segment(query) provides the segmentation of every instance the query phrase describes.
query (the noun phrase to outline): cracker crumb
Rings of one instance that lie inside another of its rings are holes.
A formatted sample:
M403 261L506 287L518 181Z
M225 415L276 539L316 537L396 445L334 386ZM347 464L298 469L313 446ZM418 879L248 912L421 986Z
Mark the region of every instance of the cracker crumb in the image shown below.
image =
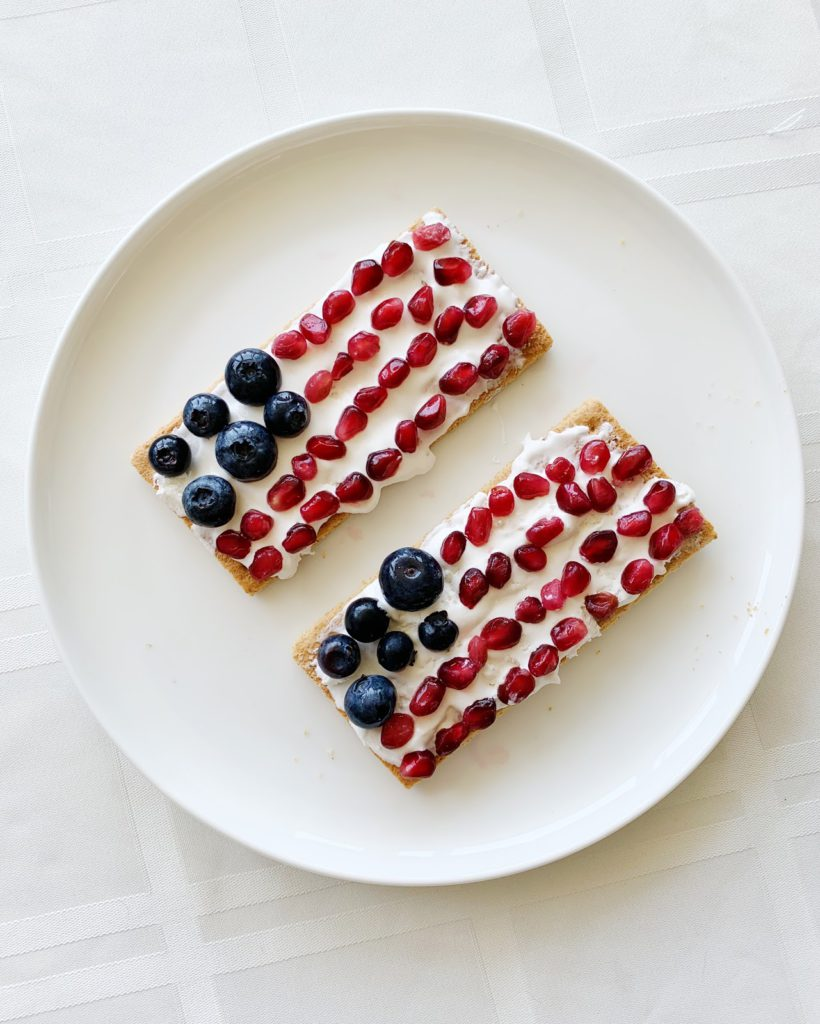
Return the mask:
M303 734L306 738L310 736L310 732L308 728L304 728L303 730Z
M335 751L332 747L327 749L327 754L330 759L333 760L335 759Z

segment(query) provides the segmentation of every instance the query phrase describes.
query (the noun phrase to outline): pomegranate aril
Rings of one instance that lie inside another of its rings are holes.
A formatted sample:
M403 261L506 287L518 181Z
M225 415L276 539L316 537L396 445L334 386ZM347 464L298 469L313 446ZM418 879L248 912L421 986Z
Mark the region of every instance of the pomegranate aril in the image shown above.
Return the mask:
M490 650L504 650L515 646L521 638L522 628L518 621L504 617L494 617L487 621L481 630L481 635Z
M303 316L300 321L299 326L302 333L311 344L318 345L322 345L327 341L330 335L330 326L326 320L313 314L309 313Z
M604 621L612 615L618 606L618 600L616 596L607 592L602 592L590 595L587 595L585 599L585 606L590 615L599 622Z
M331 461L343 458L346 454L347 449L343 441L338 438L331 435L315 435L308 439L306 446L308 453L318 459Z
M684 536L690 536L700 531L704 524L705 520L702 514L698 508L693 506L682 510L677 514L674 521Z
M240 532L250 540L255 541L261 540L269 533L273 526L273 518L265 513L254 509L246 511L242 517L240 523Z
M590 533L580 545L580 555L591 563L602 563L607 562L613 557L618 545L617 534L611 530L601 530Z
M407 362L413 368L418 368L429 365L435 356L438 344L434 336L429 331L418 335L413 339L407 351Z
M355 334L348 340L347 347L347 351L352 360L359 362L367 361L373 357L379 352L380 346L380 341L378 336L369 332L361 331Z
M531 624L542 622L546 615L546 611L543 605L539 599L533 596L527 596L520 601L516 606L515 611L515 616L518 621Z
M488 502L491 512L498 517L505 517L512 513L515 503L515 498L511 490L505 486L500 485L492 488L489 493Z
M581 516L589 512L592 506L590 501L586 494L576 482L560 484L556 492L556 502L561 510L576 516Z
M320 370L312 374L305 384L304 394L307 401L314 404L323 401L330 393L333 383L333 378L330 372L326 370Z
M569 598L577 596L585 590L591 581L591 577L589 571L582 565L578 561L571 561L567 562L562 572L561 581L561 588L565 598Z
M387 390L380 386L368 386L361 389L355 393L353 401L355 406L366 413L370 413L374 411L382 405L388 396Z
M380 736L381 745L388 749L397 749L406 745L412 737L415 729L415 725L412 716L404 713L395 713L382 725Z
M478 673L480 666L469 658L457 657L440 664L438 671L438 678L446 686L453 689L464 689L472 683Z
M367 500L372 496L374 488L371 482L362 472L354 471L349 474L336 486L335 493L339 500L344 503L354 503Z
M371 453L366 459L366 472L371 479L381 482L395 475L403 458L402 454L398 449L390 448Z
M500 377L507 365L510 355L509 347L501 344L492 344L483 353L480 360L478 370L480 376L484 379L493 380Z
M651 558L662 561L671 558L683 542L684 536L680 529L673 522L662 526L652 534L649 540L648 550Z
M478 379L477 367L467 362L460 362L445 372L439 380L439 388L446 395L459 395L464 394L474 386Z
M651 528L652 523L651 514L647 511L642 510L620 516L617 522L616 527L619 534L629 537L641 537L646 535Z
M435 748L437 756L445 756L455 751L467 737L469 734L469 729L463 721L458 721L448 728L442 729L437 732L435 738Z
M485 575L478 568L470 568L463 575L459 584L459 598L462 604L471 609L476 606L489 590L489 584Z
M640 444L630 448L623 452L614 465L612 471L612 480L618 483L624 482L634 477L648 468L652 462L652 457L650 451L645 445Z
M418 430L413 420L402 420L397 425L395 432L394 439L397 447L403 452L408 453L412 453L416 451L418 442Z
M497 301L492 295L478 295L470 297L464 305L465 321L473 328L482 328L490 321L497 311L498 305Z
M495 700L491 697L486 697L475 701L466 707L463 713L463 721L470 731L485 730L495 722L497 712Z
M485 572L486 577L489 584L496 589L500 589L504 587L511 577L512 569L512 564L510 558L505 553L499 552L494 552L489 556Z
M294 475L300 479L305 481L313 479L316 475L318 470L318 466L313 456L305 453L292 457L291 462Z
M381 259L381 266L385 274L389 277L396 277L402 274L412 265L414 257L413 250L406 242L392 241L385 250Z
M438 284L445 286L464 283L472 276L472 267L468 261L459 257L446 257L434 260L433 267L434 276Z
M306 491L304 482L295 475L285 474L270 488L267 494L267 502L274 511L285 511L295 506L304 498Z
M588 631L584 622L576 617L569 617L559 621L549 632L556 648L560 651L564 651L576 645L586 638Z
M221 553L235 559L241 559L247 556L250 551L251 545L250 539L239 532L232 530L226 530L217 537L216 542L216 549Z
M423 717L434 713L438 708L446 692L446 687L440 680L433 676L427 676L416 690L409 704L409 710L418 717Z
M446 399L441 394L436 394L425 402L419 409L415 416L415 422L420 430L435 430L445 422L447 410Z
M449 345L454 343L457 337L464 320L463 310L459 307L452 305L447 307L436 319L434 325L434 330L437 340L443 344Z
M408 300L407 307L414 321L418 323L425 324L429 323L433 313L434 307L434 300L432 288L427 284L425 284Z
M374 329L379 330L385 330L394 327L400 320L403 313L404 305L401 299L393 297L385 300L378 304L373 310L371 314L371 323Z
M336 355L333 366L331 370L331 374L333 381L338 381L352 371L353 367L353 360L347 352L341 352Z
M313 544L316 539L316 531L309 525L302 523L298 523L290 527L282 543L284 550L289 553L296 553Z
M330 293L324 301L322 308L322 316L329 325L336 324L348 316L353 310L355 306L355 299L349 290L337 290Z
M540 591L541 601L544 607L548 611L559 610L566 601L560 579L555 579L542 586Z
M457 563L463 555L466 545L466 537L461 531L453 531L443 540L441 548L441 558L448 564L452 565Z
M446 243L451 237L450 229L444 224L440 222L421 225L414 229L412 235L414 245L418 250L427 251L437 248Z
M575 476L575 468L571 462L564 457L559 456L547 465L545 471L545 475L552 481L556 483L568 483L574 480Z
M379 384L389 389L393 389L399 387L407 378L410 372L410 367L407 362L403 359L396 357L389 360L380 370L378 374L378 380Z
M549 674L557 668L559 661L559 657L557 649L553 646L548 644L544 644L535 649L530 656L528 662L528 668L532 675L538 677Z
M547 517L541 518L532 524L526 532L526 537L531 543L541 547L545 546L563 532L564 528L564 522L557 516L555 517Z
M660 514L667 510L672 504L676 496L676 489L673 483L669 480L663 479L655 482L643 498L643 503L648 510L654 514Z
M488 649L486 641L481 636L473 636L468 643L468 657L481 667L486 664L488 653Z
M514 553L514 558L519 567L529 572L538 572L544 569L547 563L547 556L541 547L531 544L519 546Z
M291 330L278 335L274 340L271 349L274 356L281 359L292 360L300 358L307 351L307 342L305 338L299 331Z
M617 499L617 494L611 483L604 477L595 477L590 479L587 485L587 493L593 509L600 512L606 511L612 507Z
M550 484L546 477L527 472L521 472L514 478L513 485L516 495L523 500L531 500L549 494L550 488Z
M400 774L405 778L424 778L432 776L436 768L435 756L428 750L421 750L405 754L400 764Z
M504 321L502 331L505 339L512 346L519 349L523 348L534 332L537 324L535 314L529 310L519 309L508 316Z
M260 581L268 579L278 574L283 566L283 557L280 551L272 546L267 546L257 550L250 566L249 571L253 578Z
M380 265L372 259L367 259L356 263L353 268L351 286L352 294L356 296L366 293L379 285L383 279L384 273Z
M326 490L320 490L300 507L300 512L304 521L310 523L327 518L338 511L340 503L336 495Z
M466 538L475 546L483 546L489 538L492 528L492 514L487 507L473 507L468 514L465 530Z
M498 698L504 705L512 705L520 703L530 695L535 689L535 679L530 672L514 666L509 671L498 690Z
M368 418L366 413L354 406L347 406L342 413L335 429L335 434L338 439L342 441L348 441L366 428L368 422Z
M636 559L626 565L621 575L621 585L626 592L633 595L641 593L649 587L654 577L654 568L651 562L646 559Z
M605 468L609 461L610 457L610 452L608 447L605 442L596 439L588 442L582 447L579 457L579 463L582 470L586 473L590 475L601 472Z

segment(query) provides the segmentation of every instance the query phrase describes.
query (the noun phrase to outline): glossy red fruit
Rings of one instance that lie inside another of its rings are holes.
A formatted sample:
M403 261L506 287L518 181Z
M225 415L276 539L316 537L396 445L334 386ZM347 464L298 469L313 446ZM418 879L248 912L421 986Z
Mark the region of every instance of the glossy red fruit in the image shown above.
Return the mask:
M438 670L438 678L446 686L453 689L463 689L470 685L477 675L480 666L467 657L456 657L442 663Z
M315 404L324 400L330 393L333 383L333 379L331 373L326 370L320 370L312 374L305 384L304 395L308 402Z
M612 507L617 499L617 494L611 483L604 477L594 477L587 483L587 494L593 509L600 512L606 511Z
M556 648L560 651L564 651L578 644L586 638L588 631L584 622L576 617L568 617L561 620L551 629L550 634Z
M643 498L643 503L648 510L654 514L659 514L667 510L672 504L676 496L676 489L674 485L670 480L663 479L655 482Z
M439 380L439 388L446 395L459 395L464 394L474 386L478 379L477 367L467 362L460 362L445 372Z
M418 250L427 251L437 248L446 243L451 237L450 229L443 223L437 222L430 224L421 225L414 229L412 235L414 245Z
M354 296L363 294L378 286L383 281L384 273L380 265L370 258L356 263L353 267L351 289Z
M434 260L433 267L434 276L437 283L444 286L465 283L472 274L472 267L468 261L459 257L446 257Z
M285 511L295 506L304 498L306 491L304 482L294 475L286 474L278 479L267 493L267 502L274 511Z
M581 593L588 587L591 580L591 576L588 570L579 562L572 560L567 562L562 572L561 581L561 588L565 598L575 597Z
M512 513L515 503L515 497L510 489L503 485L499 485L492 488L489 493L488 502L490 509L494 516L499 517L505 517Z
M301 319L299 325L302 333L311 344L318 345L322 345L327 341L330 335L330 326L326 320L313 314L307 313Z
M240 522L240 531L244 536L253 541L257 541L262 539L269 533L273 526L273 518L265 513L254 509L251 509L244 513Z
M613 557L618 545L617 534L611 530L598 530L589 534L580 545L580 555L589 562L594 564L607 562Z
M679 511L674 521L684 536L690 536L699 532L702 528L705 521L703 515L697 507L692 507Z
M575 468L571 462L564 457L559 456L547 465L545 471L545 475L552 481L556 483L568 483L574 480L575 476Z
M511 577L512 569L512 564L510 558L505 553L499 552L494 552L489 556L485 572L488 583L496 589L500 589L504 587Z
M347 351L352 360L359 362L367 361L375 356L380 351L380 341L378 336L369 332L361 331L356 333L348 340L347 347Z
M535 545L527 544L517 548L514 553L514 558L519 567L529 572L537 572L543 570L547 563L547 556L543 549Z
M442 395L436 394L425 402L419 409L415 416L415 422L419 429L424 430L431 430L436 429L444 423L447 411L446 400Z
M464 320L463 310L457 306L452 305L445 308L443 312L436 318L434 325L435 335L439 342L446 345L454 344Z
M683 542L684 536L680 529L673 522L662 526L650 536L648 548L650 557L654 559L663 561L672 557Z
M349 290L337 290L330 293L324 301L322 308L322 316L328 324L333 325L347 317L353 310L355 306L355 299Z
M483 379L494 380L501 376L508 363L510 355L510 350L508 346L500 344L492 344L483 353L480 360L478 370L479 374Z
M432 317L434 308L434 300L432 288L429 284L424 284L418 290L408 301L407 306L409 312L414 321L421 324L427 324Z
M488 648L485 640L479 636L473 636L468 643L468 657L481 667L486 664L488 653Z
M535 314L529 310L519 309L508 316L504 321L502 331L505 339L510 345L518 349L523 348L534 332L537 324Z
M618 607L618 600L616 596L607 592L602 592L594 594L587 595L584 602L587 610L591 616L599 622L604 621L610 617Z
M619 534L630 537L641 537L646 535L651 528L652 523L651 514L647 511L640 510L632 513L628 513L618 518L616 526Z
M348 441L366 428L368 422L368 418L366 413L354 406L347 406L342 412L334 432L336 436L340 441Z
M528 662L528 668L532 675L539 677L549 674L557 668L559 661L559 656L556 648L548 644L544 644L535 649L530 656Z
M334 514L338 511L340 503L336 495L326 490L320 490L301 506L300 511L303 519L309 523L325 519Z
M397 277L404 273L412 265L414 258L413 250L406 242L392 241L386 248L381 259L381 265L384 272L388 277Z
M486 729L494 723L497 713L495 700L491 697L486 697L475 701L466 707L463 713L463 722L470 731L474 731Z
M353 367L353 360L347 352L341 352L336 355L333 366L331 370L331 374L333 381L338 381L352 371Z
M559 610L564 604L566 599L559 579L555 579L543 585L540 592L541 600L544 607L547 611Z
M549 494L550 488L550 484L546 477L527 472L521 472L514 478L513 485L516 495L523 500L531 500Z
M589 475L600 473L605 468L609 461L610 457L610 452L606 443L601 440L595 439L586 443L581 450L579 458L579 463L582 470Z
M467 737L470 731L464 722L458 721L449 727L440 730L436 733L435 740L435 751L438 756L445 756L455 751Z
M290 527L282 543L284 550L289 553L296 553L313 544L316 539L316 531L309 525L302 523L298 523Z
M466 546L466 536L460 531L453 531L443 540L441 548L441 556L444 562L451 565L455 564L459 561L463 554Z
M487 621L481 630L481 635L490 650L504 650L513 647L520 641L522 630L520 623L514 619L503 617L494 617Z
M403 455L397 448L390 448L371 453L366 459L366 472L370 478L379 482L386 480L395 475L402 461Z
M652 457L650 451L645 445L640 444L630 448L623 452L614 465L612 471L612 478L614 482L621 483L633 478L640 473L649 468L652 462Z
M651 562L646 559L636 559L626 565L621 575L621 585L626 592L633 595L641 593L649 587L654 577L654 568Z
M216 538L216 549L221 553L235 559L241 559L247 556L250 551L251 545L250 539L239 532L232 530L225 530Z
M417 335L412 341L408 349L406 358L409 365L413 368L418 368L429 365L435 356L437 350L438 344L434 336L428 332Z
M416 451L418 443L418 430L413 420L406 419L400 421L397 425L394 436L396 446L403 452L408 453L412 453Z
M272 346L272 351L273 355L280 359L291 360L299 359L307 351L307 342L305 338L299 331L293 330L279 334L274 340Z
M465 572L460 581L459 588L459 599L468 608L474 608L487 593L489 589L489 583L483 572L476 568L470 568Z
M477 546L483 546L489 538L492 528L493 517L488 507L474 507L469 511L464 532L472 545Z
M543 605L539 599L533 596L527 596L520 601L516 606L515 611L515 616L518 621L531 624L542 622L546 615L546 611Z
M446 691L445 685L434 676L427 676L416 690L409 704L409 710L418 717L422 717L432 714L438 709Z
M532 673L518 667L513 667L509 671L498 690L498 698L504 705L512 705L520 703L530 695L535 689L535 680Z
M253 578L260 581L271 578L279 573L283 564L283 557L280 551L272 546L267 546L257 550L249 567L249 571Z
M371 314L371 323L374 329L379 330L385 330L394 327L401 319L404 309L404 305L401 299L394 297L385 300L378 304L373 310Z
M432 776L436 768L435 756L428 750L420 750L405 754L400 764L400 774L405 778L423 778Z
M465 319L469 326L479 329L485 326L497 312L498 304L496 299L489 295L474 295L464 305Z
M589 512L592 506L588 497L578 484L574 482L560 484L556 492L556 502L561 510L576 516L581 516Z
M355 393L353 401L356 407L367 413L371 413L381 406L387 398L388 394L387 390L381 386L367 386L360 389Z
M388 749L397 749L406 745L412 737L415 729L415 724L411 715L403 713L394 713L382 726L380 735L381 745Z
M368 500L373 494L373 486L370 480L361 472L355 471L349 474L336 486L335 493L339 500L344 503L355 503Z
M301 480L307 481L312 479L316 476L318 469L316 461L311 455L304 453L292 457L291 462L293 474Z
M564 523L558 516L551 517L542 517L535 522L527 529L526 534L527 539L532 543L540 547L544 547L563 532L564 528Z
M378 376L378 381L380 385L389 389L394 389L400 386L407 378L410 372L410 365L403 359L395 357L387 362L379 371Z
M308 439L306 445L307 450L314 458L328 461L337 460L345 457L347 449L343 441L338 438L331 435L315 435Z

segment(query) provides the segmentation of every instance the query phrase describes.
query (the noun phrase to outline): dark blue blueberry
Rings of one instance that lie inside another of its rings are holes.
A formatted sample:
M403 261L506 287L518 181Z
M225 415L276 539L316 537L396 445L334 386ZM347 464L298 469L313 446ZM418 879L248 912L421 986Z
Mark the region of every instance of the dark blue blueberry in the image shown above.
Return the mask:
M183 421L188 430L197 437L210 437L216 434L228 424L230 417L228 405L221 397L208 393L201 393L193 396L186 402L183 412Z
M268 474L277 463L277 446L275 441L261 424L251 421L236 421L228 425L217 437L215 447L215 456L220 467L237 479L245 481L259 480Z
M435 651L444 651L451 647L457 640L459 633L459 629L456 623L449 618L446 611L440 611L429 614L419 625L418 630L419 640L425 648Z
M377 658L380 665L385 669L392 672L398 672L415 662L415 651L413 641L406 633L399 631L390 631L384 635L378 643L377 652Z
M289 438L299 435L310 423L311 415L309 405L303 396L291 391L279 391L270 397L265 405L264 418L267 428L272 435Z
M318 652L318 663L324 673L334 678L343 678L350 675L358 669L361 659L360 649L355 640L346 634L333 634L323 639Z
M191 452L188 443L182 438L172 433L158 438L151 444L148 455L150 463L156 472L163 476L174 477L186 473L190 466L191 458Z
M182 501L184 510L189 519L195 524L206 527L217 527L227 524L233 517L235 512L236 498L233 486L224 478L213 475L206 475L197 478L187 484L183 492Z
M350 635L360 642L372 642L377 640L385 634L389 626L389 619L388 615L373 598L362 598L352 601L345 613L345 628Z
M241 350L230 357L225 370L225 381L230 392L240 403L258 406L264 405L268 398L278 390L281 382L281 374L278 365L272 356L260 349L250 348Z
M350 720L356 725L362 728L378 728L394 713L396 702L396 691L392 683L383 675L362 676L350 685L345 694L344 708Z
M423 550L409 547L404 547L393 552L384 559L379 572L379 581L387 603L398 610L415 611L428 607L436 601L443 591L443 578L441 569L436 559Z

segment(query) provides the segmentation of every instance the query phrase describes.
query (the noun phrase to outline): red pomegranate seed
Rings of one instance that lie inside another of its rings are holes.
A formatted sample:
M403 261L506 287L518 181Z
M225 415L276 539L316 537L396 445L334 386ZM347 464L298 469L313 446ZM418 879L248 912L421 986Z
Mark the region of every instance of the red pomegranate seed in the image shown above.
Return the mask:
M607 592L602 592L590 595L587 595L585 599L585 606L590 615L599 622L604 621L612 615L618 606L618 601L616 596Z
M628 594L638 594L646 590L652 582L654 577L654 566L646 559L636 559L626 565L621 575L621 585Z
M373 494L373 486L370 480L361 472L355 471L349 474L336 486L335 493L339 500L344 503L355 503L368 500Z
M485 326L497 312L498 304L496 299L489 295L476 295L468 299L464 306L465 319L470 326L477 329Z
M440 664L438 671L438 678L447 687L460 690L466 688L475 678L479 670L479 666L469 658L457 657Z
M416 336L412 341L407 352L407 362L413 368L418 368L429 365L435 356L437 348L437 342L435 338L432 334L426 332Z
M283 557L280 551L272 546L267 546L257 550L249 567L249 571L253 578L260 581L268 579L278 574L283 566Z
M315 459L310 454L301 454L293 457L291 463L294 475L301 480L311 480L316 476L318 469Z
M511 577L512 569L511 559L505 553L499 552L494 552L489 556L485 572L488 583L496 589L500 589L504 587Z
M342 412L334 432L336 436L340 441L348 441L366 428L368 421L367 414L354 406L347 406Z
M552 481L556 483L568 483L574 480L575 476L575 468L569 460L563 457L558 457L546 466L545 475Z
M630 448L623 452L614 465L612 471L612 479L617 483L626 482L650 467L652 460L652 456L649 450L645 445L640 444Z
M550 634L556 648L560 651L565 651L584 640L588 632L586 625L581 619L574 617L568 617L561 620L551 629Z
M403 313L404 305L401 299L397 298L389 298L378 304L373 310L371 314L371 323L374 329L379 330L384 330L392 328L399 323Z
M526 533L527 538L531 543L540 547L544 547L563 532L564 528L564 522L558 517L545 517L539 519L530 526Z
M529 670L534 676L538 677L549 674L557 668L559 661L559 657L557 649L551 645L546 644L540 646L533 651L528 660L528 666Z
M703 516L699 509L693 506L682 510L678 513L674 521L684 536L689 536L699 532L702 528L705 521Z
M514 553L514 558L519 567L529 572L537 572L543 570L547 563L547 556L543 549L535 545L527 544L517 548Z
M448 728L442 729L437 732L435 738L435 748L437 756L445 756L455 751L467 737L469 734L469 729L463 721L458 721Z
M322 308L322 317L331 325L338 323L349 315L355 307L355 299L349 290L337 290L330 293L324 301Z
M619 534L630 537L641 537L646 535L651 528L652 521L650 512L641 510L621 516L617 521L616 527Z
M393 389L399 387L407 378L410 372L410 365L403 359L396 357L389 360L380 370L378 374L378 380L379 384L389 389Z
M388 749L397 749L406 745L412 737L415 729L415 725L412 716L404 713L394 713L382 726L380 735L381 745Z
M459 257L446 257L434 260L433 265L434 277L438 284L444 286L465 283L472 274L472 267L468 261Z
M314 404L323 401L330 393L333 383L333 379L331 373L326 370L320 370L312 374L305 384L304 394L307 401Z
M493 724L496 718L496 704L494 698L486 697L475 701L466 707L463 713L463 721L470 731L482 730L487 728Z
M523 500L531 500L549 494L550 488L550 483L546 478L539 475L527 472L521 472L514 478L513 485L516 495Z
M674 485L670 480L663 479L655 482L643 498L643 503L648 510L654 514L659 514L667 510L672 504L676 496L676 489Z
M463 310L459 306L450 305L435 319L434 330L437 340L443 344L449 345L454 343L457 337L464 320Z
M440 222L421 225L414 229L412 235L414 245L418 250L427 251L437 248L446 243L451 237L450 229L444 224Z
M390 448L371 453L366 459L366 472L371 479L381 482L395 475L403 458L402 454L398 449Z
M381 406L387 398L388 394L387 390L380 386L369 386L360 389L355 393L353 401L358 408L367 413L371 413Z
M343 441L331 435L315 435L308 439L306 446L308 453L314 456L314 458L328 461L335 460L345 457L347 451L346 446Z
M591 576L588 570L578 562L572 560L567 562L562 572L561 581L561 588L565 598L575 597L581 593L588 587L591 580Z
M327 518L338 511L340 503L336 495L326 490L320 490L305 502L300 509L302 517L306 522L310 523Z
M488 347L481 356L478 369L479 375L484 379L493 380L500 377L507 365L510 355L509 347L501 344L493 344Z
M348 340L347 347L347 351L352 360L359 362L367 361L373 357L379 352L380 346L380 341L378 336L369 332L361 331L355 334Z
M589 480L587 487L587 493L594 510L601 512L606 511L613 506L617 499L617 495L615 490L611 483L604 477L595 477Z
M505 517L512 513L515 503L515 499L511 490L505 486L500 485L492 488L489 493L488 502L491 512L498 517Z
M579 463L582 470L589 475L599 473L605 468L609 461L610 457L610 452L606 443L599 439L595 439L586 443L581 450L579 458Z
M512 705L520 703L530 695L535 689L535 680L531 672L515 667L510 669L498 690L498 698L504 705Z
M546 615L546 611L543 605L539 599L533 596L527 596L520 601L516 606L515 611L515 616L517 620L531 624L542 622Z
M446 395L462 395L472 388L478 379L478 372L475 366L467 362L460 362L444 373L439 380L439 388Z
M489 589L489 584L485 575L478 568L470 568L465 572L460 581L459 588L459 597L462 604L471 609L485 596Z
M306 491L304 482L294 475L285 474L270 488L267 494L267 502L274 511L285 511L295 506L304 498Z
M416 690L409 704L409 710L418 717L423 717L434 713L438 708L446 691L445 685L434 676L427 676Z
M238 532L233 530L226 530L217 537L216 542L216 547L219 552L234 559L241 559L247 556L250 551L251 545L250 539Z
M353 367L353 361L350 355L346 352L341 352L336 355L331 372L333 381L338 381L352 371Z
M611 530L601 530L590 533L580 545L580 555L590 563L599 563L608 562L613 556L617 548L618 542L616 533Z
M565 597L560 580L555 579L542 586L540 593L542 604L547 611L559 610L565 602Z
M313 544L316 539L316 531L309 525L302 523L298 523L290 527L282 543L283 549L289 553L296 553Z
M353 267L351 289L354 296L358 296L367 292L378 286L383 279L384 274L380 265L370 258L356 263Z
M265 513L254 509L246 511L242 517L240 523L240 531L244 536L253 541L257 541L262 539L269 533L273 526L273 518Z
M537 321L534 313L525 309L519 309L508 316L504 321L502 328L503 334L507 342L512 346L518 349L523 348L534 332L536 328Z
M448 564L452 565L457 563L461 558L464 552L466 545L466 537L461 531L452 531L445 539L442 543L441 550L441 558Z
M322 345L327 341L330 335L330 327L326 320L313 314L308 313L301 318L299 326L302 333L311 344L318 345Z
M425 402L419 409L415 416L415 422L419 429L424 430L431 430L436 429L444 423L447 411L446 400L442 395L436 394Z
M299 359L307 351L307 342L305 338L299 331L293 330L279 334L274 340L272 346L272 351L273 355L280 359L291 360Z
M684 536L678 527L673 522L662 526L653 533L649 540L648 550L651 558L662 561L671 558L683 542Z
M427 325L432 317L434 306L434 301L432 287L425 283L410 299L407 304L407 308L415 322Z
M522 630L520 623L516 620L504 617L494 617L487 621L481 631L481 635L490 650L504 650L513 647L520 641Z
M421 750L405 754L400 764L400 774L405 778L424 778L432 776L436 768L435 756L428 750Z
M403 452L408 453L412 453L416 451L418 442L418 430L413 420L404 419L400 421L397 425L395 432L394 439L397 447Z
M388 277L396 277L401 275L412 265L414 258L413 250L406 242L392 241L385 250L381 259L381 265L384 272Z
M586 494L576 482L560 484L556 492L556 502L561 510L576 516L581 516L590 511L591 503Z
M479 636L473 636L468 643L468 657L481 667L486 664L488 653L488 648L485 640Z
M487 507L473 507L468 514L465 531L468 540L475 546L483 546L489 538L492 527L492 514Z

